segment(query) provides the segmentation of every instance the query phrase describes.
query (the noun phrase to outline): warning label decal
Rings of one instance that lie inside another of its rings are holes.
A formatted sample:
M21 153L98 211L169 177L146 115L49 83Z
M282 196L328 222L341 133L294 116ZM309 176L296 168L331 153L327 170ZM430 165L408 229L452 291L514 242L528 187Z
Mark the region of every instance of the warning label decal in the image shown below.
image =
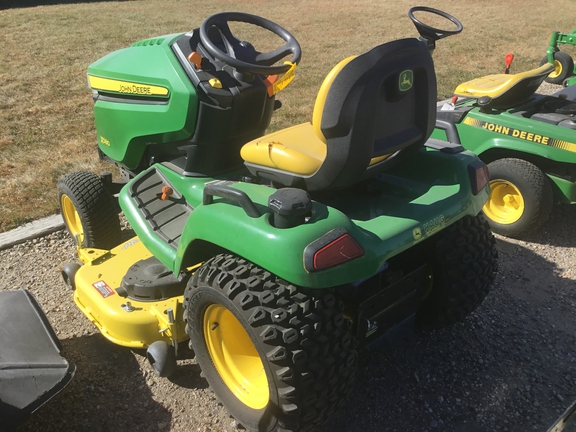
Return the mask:
M110 288L104 281L99 281L92 284L92 286L101 294L103 298L106 298L110 296L115 294L115 291Z

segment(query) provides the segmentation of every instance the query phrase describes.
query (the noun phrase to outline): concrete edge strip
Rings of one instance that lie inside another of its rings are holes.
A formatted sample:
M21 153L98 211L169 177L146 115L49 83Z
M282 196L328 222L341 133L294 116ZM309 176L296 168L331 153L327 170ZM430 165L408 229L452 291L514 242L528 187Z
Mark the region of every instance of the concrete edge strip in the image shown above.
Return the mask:
M35 238L41 237L62 229L65 227L64 222L61 215L57 214L28 223L8 232L0 233L0 250L6 249L13 246Z

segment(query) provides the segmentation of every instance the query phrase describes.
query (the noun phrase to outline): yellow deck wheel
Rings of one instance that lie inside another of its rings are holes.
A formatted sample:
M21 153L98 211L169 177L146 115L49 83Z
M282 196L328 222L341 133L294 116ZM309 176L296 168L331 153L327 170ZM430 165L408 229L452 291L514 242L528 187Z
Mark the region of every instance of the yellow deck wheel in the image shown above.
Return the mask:
M501 180L494 180L489 182L491 191L488 200L483 208L485 215L492 220L501 224L511 224L517 222L523 215L525 208L523 196L517 187L509 181Z
M253 409L262 409L268 404L269 398L268 382L262 361L255 347L248 334L235 316L223 305L212 304L205 310L203 326L206 345L215 367L225 383L233 394L243 403Z

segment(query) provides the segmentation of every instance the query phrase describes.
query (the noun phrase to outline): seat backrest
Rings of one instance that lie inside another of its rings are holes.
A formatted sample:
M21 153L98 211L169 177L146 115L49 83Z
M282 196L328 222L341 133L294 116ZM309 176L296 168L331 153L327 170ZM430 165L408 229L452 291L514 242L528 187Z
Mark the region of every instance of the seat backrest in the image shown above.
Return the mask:
M433 61L425 44L416 39L401 39L378 46L362 55L344 60L327 76L320 90L315 104L312 122L315 133L327 146L326 158L316 173L305 179L307 190L315 190L345 187L384 169L407 148L418 148L424 144L431 134L435 124L437 91ZM382 156L393 154L389 159Z

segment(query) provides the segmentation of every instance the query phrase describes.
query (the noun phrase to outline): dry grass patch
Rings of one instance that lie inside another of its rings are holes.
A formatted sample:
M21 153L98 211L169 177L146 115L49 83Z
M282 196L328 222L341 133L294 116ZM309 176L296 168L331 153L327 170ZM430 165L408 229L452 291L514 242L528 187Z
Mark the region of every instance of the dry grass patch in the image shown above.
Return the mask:
M367 50L375 45L397 38L418 36L407 16L407 11L414 3L403 0L393 2L324 0L312 0L276 3L261 0L247 1L169 1L143 0L126 2L92 3L0 10L0 27L3 40L0 61L0 231L4 231L30 220L57 212L55 185L60 176L79 169L98 171L110 168L97 161L91 96L86 84L86 69L89 64L108 53L149 37L186 31L199 26L203 18L215 12L237 10L258 14L280 23L297 37L303 48L303 58L295 80L279 97L284 104L273 120L273 130L309 120L316 93L324 76L340 59ZM502 71L504 55L511 50L517 56L512 70L518 71L538 66L544 54L552 30L571 31L574 23L567 12L573 4L570 0L558 0L552 9L537 0L501 2L496 0L486 0L479 3L430 1L427 5L448 11L464 22L463 34L440 41L434 56L439 80L439 97L446 97L459 82L481 75ZM258 45L270 43L264 36L255 41ZM572 46L567 52L576 54Z

